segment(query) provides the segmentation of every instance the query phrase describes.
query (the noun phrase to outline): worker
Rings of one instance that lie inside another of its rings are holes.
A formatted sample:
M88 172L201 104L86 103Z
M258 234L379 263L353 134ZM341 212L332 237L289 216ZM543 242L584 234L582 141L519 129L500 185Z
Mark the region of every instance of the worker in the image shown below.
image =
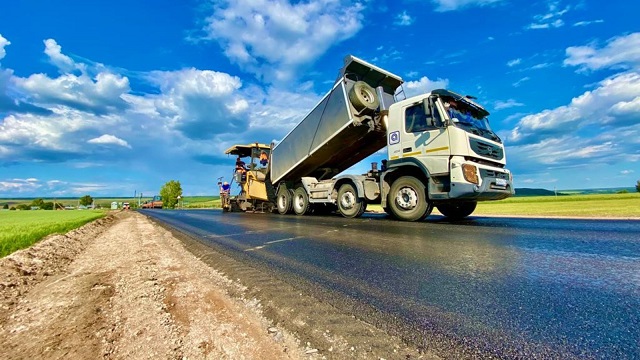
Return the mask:
M266 166L268 162L268 156L266 152L264 151L262 151L259 157L259 161L261 165L266 167Z
M235 175L236 181L239 184L243 184L246 180L246 170L245 163L239 156L236 161Z
M236 171L241 170L246 171L245 165L246 165L244 161L240 158L242 157L237 157L236 164Z
M221 185L220 181L218 184L220 185L220 194L221 204L223 208L227 207L229 203L229 201L230 191L231 187L229 183L225 181Z

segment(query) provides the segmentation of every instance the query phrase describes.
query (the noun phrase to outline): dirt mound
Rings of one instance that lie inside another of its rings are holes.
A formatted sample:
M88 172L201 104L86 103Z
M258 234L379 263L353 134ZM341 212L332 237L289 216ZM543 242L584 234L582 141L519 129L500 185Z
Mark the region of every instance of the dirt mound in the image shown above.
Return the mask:
M262 316L260 302L243 297L245 288L205 264L184 248L183 244L169 232L153 224L146 217L134 212L121 212L93 222L67 234L51 236L30 248L20 251L0 260L0 346L3 358L18 359L48 358L81 359L288 359L317 358L316 350L301 347L299 341L285 330L276 328Z
M0 260L0 319L4 318L8 309L15 303L15 299L26 292L45 279L63 272L78 254L84 250L90 242L103 232L117 220L117 215L110 214L105 217L98 219L79 228L62 235L58 234L50 235L28 248L14 252Z

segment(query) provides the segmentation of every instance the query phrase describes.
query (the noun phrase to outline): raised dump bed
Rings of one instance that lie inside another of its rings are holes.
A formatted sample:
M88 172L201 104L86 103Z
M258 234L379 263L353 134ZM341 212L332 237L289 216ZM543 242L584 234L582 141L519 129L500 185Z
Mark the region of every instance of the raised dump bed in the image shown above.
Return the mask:
M270 177L273 184L283 181L297 182L302 177L314 177L319 180L333 177L384 147L386 143L386 130L375 111L378 107L387 108L394 101L394 92L403 83L401 78L355 57L348 56L337 80L333 87L304 119L274 147L271 157Z

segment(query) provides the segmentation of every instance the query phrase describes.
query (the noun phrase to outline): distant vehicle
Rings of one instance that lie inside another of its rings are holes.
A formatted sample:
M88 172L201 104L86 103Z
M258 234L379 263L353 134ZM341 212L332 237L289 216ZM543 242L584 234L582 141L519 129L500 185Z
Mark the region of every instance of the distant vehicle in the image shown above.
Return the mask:
M154 208L161 209L163 206L163 204L161 196L157 195L155 196L154 196L152 200L148 201L145 201L141 206L141 208L145 209L150 209Z

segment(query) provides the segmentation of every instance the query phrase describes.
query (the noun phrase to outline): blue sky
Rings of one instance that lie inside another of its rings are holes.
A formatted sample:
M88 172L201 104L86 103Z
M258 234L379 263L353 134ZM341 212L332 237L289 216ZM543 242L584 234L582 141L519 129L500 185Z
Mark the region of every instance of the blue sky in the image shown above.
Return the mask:
M640 1L593 1L437 0L351 1L333 0L149 1L29 1L4 2L0 7L0 197L63 196L133 196L134 192L153 195L171 178L181 182L185 195L215 195L217 177L230 177L235 160L222 154L230 144L279 140L328 92L346 55L353 54L403 77L405 93L415 94L443 87L476 97L491 113L491 124L507 145L508 168L514 172L516 187L569 189L632 186L640 177ZM362 173L379 154L352 170Z

